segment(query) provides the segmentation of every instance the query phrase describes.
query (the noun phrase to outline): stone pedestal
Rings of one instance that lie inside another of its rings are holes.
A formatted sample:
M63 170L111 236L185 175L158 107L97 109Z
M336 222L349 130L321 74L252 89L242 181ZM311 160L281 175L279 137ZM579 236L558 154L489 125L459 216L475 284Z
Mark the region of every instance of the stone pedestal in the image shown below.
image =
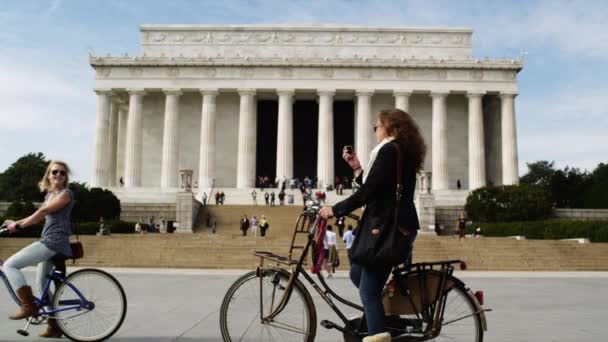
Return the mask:
M196 201L193 192L181 192L177 194L176 207L176 221L179 223L175 232L178 233L193 233L193 228L194 222L198 214L198 210L200 209L200 202Z
M430 193L418 193L416 199L418 218L419 218L420 230L421 233L431 233L435 234L434 225L435 227L435 201L434 196Z

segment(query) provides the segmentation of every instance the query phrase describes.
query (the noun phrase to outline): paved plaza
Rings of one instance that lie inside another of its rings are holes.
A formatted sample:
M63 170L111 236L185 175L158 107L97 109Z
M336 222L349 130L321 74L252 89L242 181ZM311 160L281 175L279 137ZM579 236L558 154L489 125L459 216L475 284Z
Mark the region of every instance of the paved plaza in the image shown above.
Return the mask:
M489 329L485 336L485 341L496 342L531 341L603 341L608 334L608 326L604 323L608 299L608 273L521 273L465 272L458 275L474 290L485 290L486 307L495 310L487 314ZM221 341L219 326L219 309L224 294L229 286L243 271L169 270L109 269L123 284L129 300L127 317L121 329L111 341L140 342L189 341ZM31 336L25 339L15 332L23 323L3 319L0 324L0 341L41 341L36 336L39 331L37 326L30 330ZM356 292L344 273L328 281L338 292L348 298L356 298ZM336 315L313 293L318 314L318 321L324 319L337 320ZM5 317L16 308L4 290L0 296L0 315ZM341 335L335 330L329 331L319 327L316 341L341 341ZM27 270L29 280L33 275L33 270Z

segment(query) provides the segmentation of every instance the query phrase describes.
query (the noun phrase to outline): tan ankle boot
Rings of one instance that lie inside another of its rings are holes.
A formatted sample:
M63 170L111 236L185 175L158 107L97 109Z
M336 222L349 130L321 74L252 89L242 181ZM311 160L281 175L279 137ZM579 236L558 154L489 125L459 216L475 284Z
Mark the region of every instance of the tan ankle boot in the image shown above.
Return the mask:
M46 331L40 334L39 333L39 337L48 338L61 338L63 334L54 318L49 318L47 321L47 327Z
M386 332L378 334L375 335L369 336L363 338L362 342L390 342L392 338L391 337L390 333Z
M19 311L15 314L9 317L9 319L14 320L19 320L34 316L38 316L38 308L33 297L31 287L27 286L24 286L18 289L16 293L21 303L21 307Z

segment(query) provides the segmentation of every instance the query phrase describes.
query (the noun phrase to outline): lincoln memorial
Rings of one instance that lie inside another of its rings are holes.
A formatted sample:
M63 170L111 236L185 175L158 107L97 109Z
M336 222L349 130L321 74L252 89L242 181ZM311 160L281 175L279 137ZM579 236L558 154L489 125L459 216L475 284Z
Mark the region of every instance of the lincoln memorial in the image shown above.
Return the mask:
M418 186L419 192L433 195L437 205L462 205L469 191L487 184L513 184L518 182L518 158L514 100L518 92L517 76L523 65L523 59L495 59L474 57L472 51L472 30L465 28L429 28L336 26L250 25L209 26L205 25L143 25L141 30L141 50L137 56L90 56L90 63L96 73L95 88L97 103L91 186L110 188L123 200L173 201L181 186L180 170L192 170L192 186L195 193L220 188L233 194L249 194L259 176L290 178L317 177L321 188L334 183L335 176L351 176L348 166L341 159L342 146L352 144L364 166L375 143L373 127L375 113L384 108L398 107L412 114L422 130L428 151Z

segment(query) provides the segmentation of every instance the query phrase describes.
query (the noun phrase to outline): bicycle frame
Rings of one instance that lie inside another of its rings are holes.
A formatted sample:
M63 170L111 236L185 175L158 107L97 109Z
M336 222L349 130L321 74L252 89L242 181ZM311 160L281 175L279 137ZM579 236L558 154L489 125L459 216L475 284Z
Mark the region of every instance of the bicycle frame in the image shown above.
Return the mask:
M289 253L287 258L268 252L257 251L253 253L261 259L256 271L260 279L260 317L263 322L272 322L275 317L280 314L288 303L297 279L302 275L306 280L344 323L343 327L327 321L322 321L321 324L327 328L334 328L344 333L348 333L356 337L364 337L366 333L358 333L360 322L350 321L334 303L334 299L343 304L363 312L363 307L347 300L335 293L324 280L321 271L317 272L318 283L313 278L303 267L307 258L321 219L315 208L310 208L298 217ZM461 281L452 276L454 269L453 264L462 264L461 260L450 260L437 262L412 264L402 267L394 267L392 272L393 278L397 280L398 288L401 294L407 298L413 310L417 320L427 323L426 329L418 332L422 336L412 336L410 340L423 341L437 337L441 331L444 312L446 306L448 287L456 285L466 288L472 298L475 298ZM264 316L263 297L263 277L265 269L264 260L277 263L276 267L272 265L271 269L279 270L288 273L284 268L278 267L280 263L292 269L285 290L275 308L274 299L271 304L272 310L268 315ZM408 276L418 274L417 280L420 291L419 297L413 299L407 284ZM426 292L430 285L426 283L429 274L440 277L434 294L429 299ZM490 310L484 310L477 302L475 314L480 314L483 330L487 330L484 312ZM300 233L307 233L307 243L303 246L296 246L296 236ZM303 249L297 260L293 259L295 249ZM416 304L414 299L420 300L420 305ZM459 317L456 321L467 317Z
M87 301L79 290L69 282L66 282L64 276L63 278L54 266L53 268L47 277L42 293L41 298L35 297L34 298L37 305L41 310L40 315L47 317L56 313L74 310L79 311L82 309L90 309L92 303ZM56 282L67 285L78 297L78 299L60 301L61 306L68 306L60 309L54 309L48 310L44 307L52 305L48 301L51 282ZM7 277L0 267L0 276L0 277L10 295L17 305L22 305ZM0 259L0 266L4 264Z
M289 258L284 258L274 254L266 252L255 252L255 254L261 258L261 263L256 270L260 276L264 270L263 260L265 259L284 264L288 264L293 268L285 290L276 308L270 314L265 317L263 315L263 301L260 299L260 313L262 321L267 322L272 321L286 306L292 293L295 281L301 274L338 316L345 325L345 328L336 327L343 331L347 330L351 332L356 331L356 327L352 327L350 322L333 301L332 298L348 306L363 312L363 307L347 300L337 294L328 286L320 272L317 273L318 283L310 276L303 267L304 263L314 239L314 235L320 220L320 216L316 216L315 220L312 224L312 228L308 233L306 245L302 247L303 250L297 261L292 260L294 246L296 234L303 231L296 228L292 242L292 247L289 253ZM296 223L296 227L301 224L302 229L305 224L307 218L311 218L309 214L305 213L299 217ZM262 296L262 277L260 277L260 296Z

